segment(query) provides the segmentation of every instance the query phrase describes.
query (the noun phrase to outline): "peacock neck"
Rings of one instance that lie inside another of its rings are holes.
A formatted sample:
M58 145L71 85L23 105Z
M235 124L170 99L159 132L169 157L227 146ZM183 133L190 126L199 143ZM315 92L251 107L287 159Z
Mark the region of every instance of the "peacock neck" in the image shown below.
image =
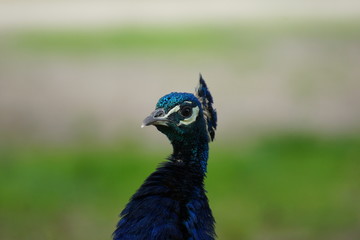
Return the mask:
M198 172L200 174L204 176L207 170L207 164L209 148L207 141L194 141L188 142L176 141L172 141L173 149L172 159L176 161L182 161L191 168L194 172Z

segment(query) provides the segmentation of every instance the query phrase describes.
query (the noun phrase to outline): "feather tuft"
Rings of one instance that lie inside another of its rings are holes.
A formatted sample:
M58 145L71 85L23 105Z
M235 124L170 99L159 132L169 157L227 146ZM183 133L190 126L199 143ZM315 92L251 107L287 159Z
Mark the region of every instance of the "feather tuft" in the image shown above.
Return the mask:
M213 141L215 136L215 132L217 125L217 115L216 111L213 107L213 99L211 94L201 74L200 75L199 84L195 91L195 95L199 100L202 105L205 121L207 125L207 130L209 134L211 141Z

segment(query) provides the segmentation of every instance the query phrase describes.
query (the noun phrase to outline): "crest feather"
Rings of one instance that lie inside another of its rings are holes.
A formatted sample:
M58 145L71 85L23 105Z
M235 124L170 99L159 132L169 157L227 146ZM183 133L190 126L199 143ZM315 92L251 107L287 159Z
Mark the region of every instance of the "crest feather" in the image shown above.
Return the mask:
M215 136L215 132L217 125L217 115L216 111L213 107L212 105L213 103L213 99L209 90L201 74L200 75L199 84L195 91L195 96L198 98L202 105L205 121L207 125L207 129L211 140L212 142Z

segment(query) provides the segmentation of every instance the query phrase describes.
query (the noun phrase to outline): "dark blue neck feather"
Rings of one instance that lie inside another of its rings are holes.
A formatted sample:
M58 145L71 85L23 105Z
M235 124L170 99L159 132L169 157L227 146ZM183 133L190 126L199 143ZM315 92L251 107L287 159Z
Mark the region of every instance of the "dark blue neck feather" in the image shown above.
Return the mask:
M163 163L157 170L148 177L140 188L133 196L131 200L121 214L122 219L120 220L114 233L114 240L133 239L196 239L213 240L215 235L214 230L214 220L210 209L208 203L203 185L206 169L206 164L208 156L208 143L196 141L187 143L176 141L172 141L174 152L170 157L168 162ZM141 225L139 225L139 219L141 219ZM152 212L157 214L148 214Z
M173 153L171 156L171 160L176 161L183 161L187 165L192 168L192 170L200 174L205 175L207 167L208 153L209 149L208 142L204 141L186 142L172 141L173 149Z
M171 155L170 160L179 160L184 162L187 166L191 167L193 171L197 171L203 175L205 175L207 166L208 155L209 149L208 142L209 144L209 138L204 119L202 117L196 124L192 126L192 131L186 132L181 129L175 131L165 126L160 125L156 126L158 130L166 135L170 141L173 147L173 154Z

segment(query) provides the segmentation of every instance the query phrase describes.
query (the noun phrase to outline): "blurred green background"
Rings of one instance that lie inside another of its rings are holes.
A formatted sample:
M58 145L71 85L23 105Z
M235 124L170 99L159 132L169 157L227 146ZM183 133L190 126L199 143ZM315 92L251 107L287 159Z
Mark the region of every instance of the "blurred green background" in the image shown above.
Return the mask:
M360 109L357 105L360 101L360 9L357 3L348 1L338 4L321 1L292 4L279 0L267 2L258 0L250 2L216 1L155 2L65 1L0 2L0 240L29 239L50 239L87 240L110 239L120 212L142 182L172 151L167 139L152 127L140 129L141 122L152 110L160 97L171 91L192 92L197 84L199 71L203 74L213 95L219 118L219 124L215 142L211 143L206 187L215 218L218 240L322 239L360 239Z

